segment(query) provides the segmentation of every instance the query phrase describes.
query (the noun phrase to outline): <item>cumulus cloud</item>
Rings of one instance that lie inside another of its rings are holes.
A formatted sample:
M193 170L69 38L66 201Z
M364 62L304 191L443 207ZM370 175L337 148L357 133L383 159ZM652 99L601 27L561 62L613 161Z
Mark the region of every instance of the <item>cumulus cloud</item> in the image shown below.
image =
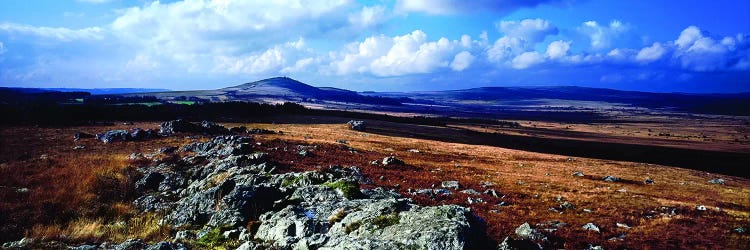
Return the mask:
M683 68L696 71L735 70L742 70L747 69L747 62L750 61L750 40L746 34L739 34L733 37L729 36L721 38L714 38L708 35L695 26L690 26L682 31L678 38L674 41L675 49L673 56L680 64Z
M363 27L363 28L375 26L381 24L386 17L386 8L382 6L376 5L378 6L365 6L358 13L350 14L348 19L350 23L358 27Z
M508 0L504 1L490 0L475 0L471 1L453 0L396 0L396 10L402 12L418 12L436 15L441 15L456 14L480 11L481 10L505 13L526 7L532 7L546 3L556 4L570 1L556 0Z
M430 73L442 68L450 67L455 70L462 70L469 66L473 59L471 54L466 53L457 57L457 50L463 48L462 44L467 45L467 43L456 40L451 41L445 38L441 38L436 41L428 41L427 34L420 30L416 30L411 33L402 36L388 37L383 35L368 37L363 42L349 44L341 53L335 53L329 66L334 74L341 75L356 73L370 73L377 76L396 76L421 73Z
M16 34L36 36L43 38L50 38L62 41L87 40L101 40L105 35L105 31L99 27L92 27L81 29L73 29L57 27L39 27L35 26L11 23L0 23L0 32L4 32Z
M520 55L516 56L512 61L512 67L516 69L525 69L532 66L543 62L544 61L544 57L539 53L535 51L531 52L525 52Z
M288 73L294 71L295 67L300 69L306 67L310 62L303 61L305 59L297 60L292 59L299 57L305 53L306 47L304 39L293 42L288 42L282 45L277 45L259 53L252 53L247 55L235 56L220 56L215 59L216 63L213 72L236 74L240 73L247 74L259 74L279 72ZM292 62L294 62L294 66L286 66Z
M165 61L172 61L187 68L212 70L219 73L221 67L226 67L228 72L239 72L254 73L285 68L292 65L277 65L281 63L295 64L297 61L280 57L287 55L278 49L292 37L317 38L322 37L356 37L361 31L375 27L382 23L386 17L384 8L380 6L360 6L348 0L333 0L311 1L296 0L282 1L243 1L235 0L213 1L187 0L170 3L164 3L157 1L142 6L127 9L112 23L111 28L118 39L142 52ZM220 67L212 67L205 62L218 62Z
M590 44L591 49L598 50L610 48L614 40L620 36L624 33L629 30L629 26L617 20L613 20L607 25L601 25L595 21L588 21L584 22L581 26L577 28L578 32L582 33L589 38Z
M636 56L636 60L642 62L646 63L653 62L653 61L661 59L662 57L666 52L666 50L660 43L656 42L652 46L641 49Z
M558 33L558 29L547 20L539 19L526 19L519 21L502 21L496 24L497 28L508 37L518 38L531 43L542 42L547 35L554 35Z
M502 21L496 24L497 29L505 34L504 36L495 41L493 45L487 48L487 57L490 62L499 63L505 63L523 53L528 52L534 49L535 45L543 41L547 36L557 34L559 30L547 20L539 19L526 19L519 21Z
M556 59L565 57L567 55L570 48L571 42L569 41L565 41L559 40L550 43L547 48L546 53L547 56L552 59Z
M462 71L470 66L473 61L474 61L474 57L470 52L466 51L463 51L457 54L456 54L453 60L450 65L451 69L455 71Z

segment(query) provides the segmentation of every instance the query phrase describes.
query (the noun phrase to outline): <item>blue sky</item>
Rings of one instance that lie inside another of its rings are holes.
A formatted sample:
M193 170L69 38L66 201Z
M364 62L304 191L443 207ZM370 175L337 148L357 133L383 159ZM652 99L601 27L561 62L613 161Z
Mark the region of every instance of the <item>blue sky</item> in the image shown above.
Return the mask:
M312 1L290 0L266 1L207 0L163 1L129 0L19 0L4 2L0 12L0 86L98 88L127 87L185 89L214 89L275 76L289 76L316 86L331 86L355 90L395 91L456 89L485 86L515 86L572 85L661 92L750 92L750 0L716 1L501 0L458 1L454 0L320 0Z

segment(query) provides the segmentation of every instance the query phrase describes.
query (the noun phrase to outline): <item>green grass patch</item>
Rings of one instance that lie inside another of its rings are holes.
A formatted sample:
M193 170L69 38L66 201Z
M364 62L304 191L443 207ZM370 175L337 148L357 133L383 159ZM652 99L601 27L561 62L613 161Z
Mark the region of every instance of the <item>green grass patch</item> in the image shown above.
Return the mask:
M346 225L345 229L345 233L348 234L352 232L357 230L361 225L361 222L359 221L355 222L353 222Z
M163 103L159 102L140 102L136 103L122 103L112 104L115 105L142 105L150 107L154 106L163 105Z
M399 223L400 219L399 215L396 213L390 213L392 214L382 215L376 217L372 220L372 224L376 226L380 229L397 224Z
M182 105L193 105L197 102L193 101L171 101L170 103Z
M284 179L282 183L282 187L286 187L299 183L303 178L304 180L304 175L300 175L290 179Z
M341 191L346 198L349 199L355 198L360 196L361 194L358 183L343 181L338 181L336 182L327 182L322 185L324 185Z
M206 234L200 238L194 241L193 244L196 248L201 249L223 250L228 249L233 249L236 247L237 243L227 238L222 235L222 228L218 227L220 228L215 228L210 231Z

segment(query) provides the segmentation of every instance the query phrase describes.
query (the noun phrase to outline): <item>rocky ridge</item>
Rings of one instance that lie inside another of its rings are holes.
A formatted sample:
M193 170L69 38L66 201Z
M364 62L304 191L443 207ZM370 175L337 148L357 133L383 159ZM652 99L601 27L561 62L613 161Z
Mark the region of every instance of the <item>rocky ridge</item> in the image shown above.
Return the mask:
M142 176L134 185L139 197L132 203L140 212L165 215L161 222L173 229L172 240L151 244L135 239L118 244L82 245L78 249L175 249L224 247L244 249L472 249L484 234L483 223L467 208L456 205L448 205L423 207L393 191L381 188L363 189L359 185L372 183L358 167L329 166L316 171L283 173L268 159L266 153L257 151L252 137L233 135L216 136L205 142L195 142L176 149L160 150L146 156L152 163L138 169ZM160 135L193 131L203 132L207 134L226 133L226 129L205 122L199 125L178 121L163 123ZM9 248L37 247L39 243L31 238L3 245ZM160 155L179 155L184 157L161 157L168 160L158 160ZM389 164L404 163L395 158L388 160Z

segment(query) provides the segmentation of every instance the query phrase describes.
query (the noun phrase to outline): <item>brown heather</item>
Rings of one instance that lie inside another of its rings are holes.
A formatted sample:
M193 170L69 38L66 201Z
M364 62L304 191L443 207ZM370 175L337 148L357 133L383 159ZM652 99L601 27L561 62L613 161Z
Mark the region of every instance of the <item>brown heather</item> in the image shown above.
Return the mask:
M496 147L434 141L395 136L409 134L411 128L400 130L398 124L367 121L370 126L388 127L391 131L377 131L379 134L347 130L338 120L334 123L320 117L311 124L225 124L280 130L284 134L255 136L259 150L267 152L281 171L314 170L332 165L359 166L375 184L366 187L380 186L394 189L423 205L458 204L469 207L487 223L487 236L499 242L525 221L533 225L557 219L568 224L553 234L566 241L565 248L584 249L589 243L607 248L660 249L691 248L750 249L750 236L732 233L733 228L750 225L750 180L685 169L640 163L578 158L569 161L568 156L527 152ZM143 162L131 162L126 158L133 152L150 153L164 146L178 146L192 141L181 135L149 141L106 144L88 138L78 143L87 147L82 150L73 150L72 134L79 131L94 133L116 128L155 128L157 123L138 123L130 126L58 128L7 127L0 130L0 184L0 211L2 223L14 223L27 235L67 240L71 242L116 241L133 237L158 240L167 236L170 230L155 223L160 216L155 214L137 216L130 205L132 186L137 177L132 171ZM468 195L456 192L450 196L433 199L423 196L410 196L406 190L436 187L444 180L459 180L463 189L469 188L483 192L480 182L490 181L497 192L506 196L502 199L481 195L487 203L468 205ZM370 161L379 160L391 154L406 162L406 166L388 167L370 165ZM677 216L648 218L652 210L658 211L661 206L676 207ZM559 205L556 200L558 196L575 205L575 209L561 213L548 210ZM318 145L310 156L304 157L297 154L297 145ZM600 226L601 233L585 231L580 226L590 222ZM31 191L24 196L7 187L27 187ZM621 182L605 182L600 179L608 175L623 178ZM707 181L714 178L724 178L727 185L711 185ZM623 233L628 233L623 241L607 240ZM653 178L655 185L642 184L646 177ZM573 171L585 172L585 177L570 176ZM707 205L708 211L695 211L697 205ZM510 202L512 206L496 207L499 201ZM631 229L618 228L615 223L626 223ZM346 140L349 144L341 144L336 140ZM419 154L408 150L417 148ZM305 121L311 117L297 118ZM581 209L591 209L589 214Z

